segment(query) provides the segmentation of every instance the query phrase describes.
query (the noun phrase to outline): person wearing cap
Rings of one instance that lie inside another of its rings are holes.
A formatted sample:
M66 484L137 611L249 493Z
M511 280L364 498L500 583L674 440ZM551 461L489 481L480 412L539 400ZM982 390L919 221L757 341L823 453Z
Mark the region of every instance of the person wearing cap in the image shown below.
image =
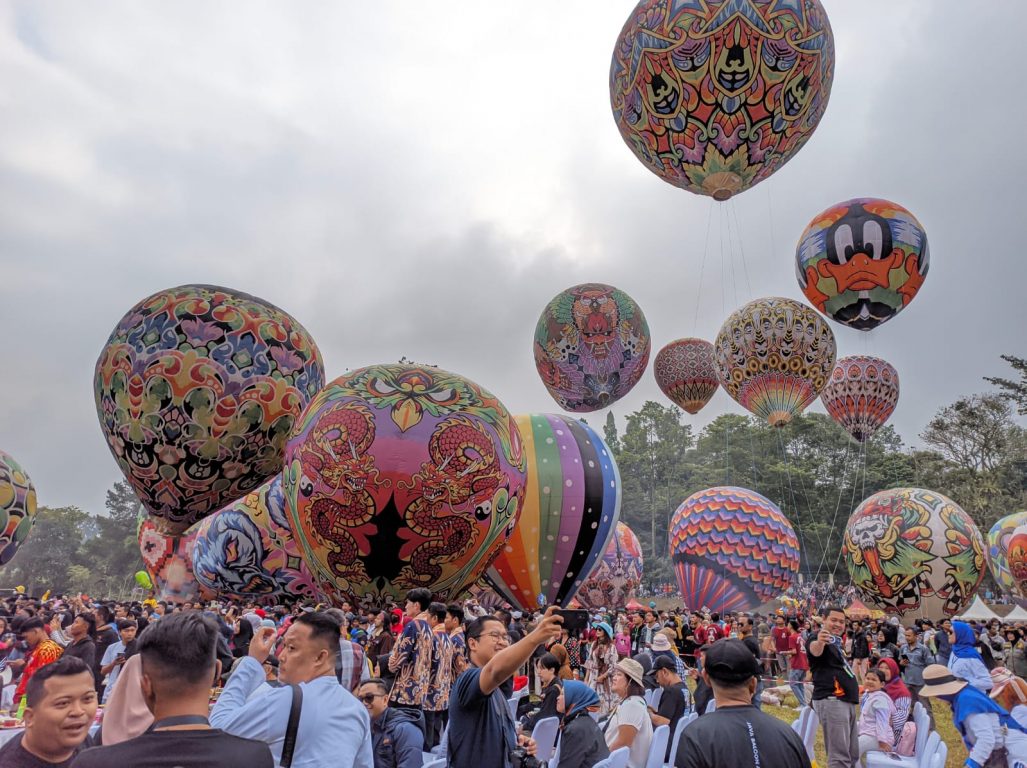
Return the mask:
M1023 765L1027 758L1027 730L1004 709L984 693L953 673L950 668L937 664L931 664L923 671L924 686L920 693L921 697L937 697L950 704L953 715L953 723L961 735L969 754L964 768L981 768L987 764L993 753L1005 747L1007 766Z
M841 636L844 631L846 621L843 609L835 605L825 608L822 626L808 646L808 655L813 683L813 708L821 722L828 759L827 768L851 768L857 764L859 757L858 730L858 712L859 692L855 675L844 656Z
M800 737L785 723L753 706L752 699L755 693L759 667L749 648L739 639L721 639L710 645L705 652L702 676L712 687L717 707L715 711L690 723L683 731L674 760L675 768L755 768L759 767L788 768L810 768L811 764Z
M629 747L628 768L642 768L646 765L653 734L653 726L644 697L643 666L633 659L624 659L617 662L610 677L613 695L620 699L620 703L610 717L605 730L605 741L611 752L622 747Z
M582 682L570 680L565 682L557 700L557 711L562 713L559 762L554 768L590 768L598 762L607 758L609 753L602 731L594 719L590 716L590 711L598 711L600 703L597 694Z
M612 640L613 636L612 627L604 621L593 625L596 635L595 640L590 644L588 656L585 662L585 683L598 693L600 701L600 712L602 717L608 716L612 710L615 702L612 690L611 676L619 657Z
M993 699L1016 719L1022 726L1027 727L1027 681L1016 675L1009 668L999 667L991 671L993 683L989 696Z
M672 735L675 731L678 722L691 708L691 696L678 671L675 661L665 656L659 656L654 663L654 675L662 690L658 709L649 706L650 718L654 728L663 725L668 725ZM671 745L669 739L664 762L671 760L670 750Z

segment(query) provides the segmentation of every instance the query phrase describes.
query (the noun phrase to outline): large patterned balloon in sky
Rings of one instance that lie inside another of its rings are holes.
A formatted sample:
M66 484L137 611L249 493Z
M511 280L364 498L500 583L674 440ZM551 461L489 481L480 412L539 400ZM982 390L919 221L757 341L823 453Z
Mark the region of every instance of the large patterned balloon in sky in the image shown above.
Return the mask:
M587 581L583 583L576 596L580 604L588 609L609 608L617 608L624 606L641 584L643 572L643 560L640 543L637 537L627 525L618 521L615 534L611 539L603 556Z
M13 457L0 450L0 565L10 562L28 536L34 524L37 511L36 491L28 475Z
M839 359L823 392L821 398L829 414L859 443L867 441L887 422L897 405L899 394L899 376L895 368L885 360L876 357L857 355Z
M715 342L715 360L720 383L733 399L757 416L764 418L773 426L781 426L803 411L822 391L835 364L836 348L834 336L829 326L814 310L788 298L772 297L751 301L731 314L721 327Z
M519 432L509 412L494 395L464 377L434 367L388 363L360 369L332 381L311 402L297 422L287 444L284 486L290 526L322 591L335 600L348 597L377 604L401 600L410 588L427 587L444 599L476 580L510 535L519 515L524 493L526 462Z
M983 537L967 513L950 499L936 492L915 488L899 488L879 492L862 502L849 518L843 541L843 552L852 581L863 598L889 613L937 620L958 615L971 601L984 575L985 551Z
M642 310L632 298L622 291L604 284L590 283L575 286L560 293L547 305L537 323L534 340L534 354L537 370L550 394L563 409L574 412L589 412L608 407L627 393L639 381L647 366L651 345L649 329Z
M286 511L281 476L277 476L232 504L207 517L195 526L191 555L194 576L201 585L223 596L265 598L278 600L284 599L318 598L318 591L309 570L303 561L299 544L293 536Z
M654 362L654 372L657 383L661 390L671 401L691 414L696 414L709 402L719 386L714 358L714 347L710 342L695 338L684 338L670 342L658 352Z
M987 535L988 559L991 574L1000 588L1011 596L1018 604L1027 605L1027 595L1021 593L1021 588L1010 570L1008 556L1012 535L1017 528L1027 525L1027 511L1022 511L1002 517L994 524Z
M611 105L620 134L639 160L664 180L689 191L723 200L766 179L798 152L812 134L826 109L831 89L835 60L833 36L825 11L818 0L640 0L623 27L614 50L610 74Z
M799 543L793 528L779 508L765 497L751 490L721 485L701 491L687 498L672 515L670 526L670 552L680 590L686 606L693 610L703 608L719 612L754 609L762 603L777 597L792 585L800 565Z
M187 531L183 536L172 536L162 533L152 517L144 514L139 517L138 532L140 552L146 571L160 600L176 603L191 602L199 599L210 600L216 598L216 593L202 586L194 577L191 551L195 536L195 530Z
M894 316L913 300L927 276L929 265L929 252L926 232L916 217L901 205L877 198L856 198L832 206L813 219L801 236L796 250L796 268L800 286L812 304L835 321L860 330L871 330Z
M561 415L529 414L515 417L524 442L528 469L527 490L520 520L511 537L487 572L488 579L503 597L522 610L536 610L541 594L546 604L557 604L565 607L605 553L619 517L621 497L620 477L613 455L601 437L586 423Z
M176 535L204 516L241 497L281 471L284 443L301 409L324 384L322 359L313 339L295 319L273 305L246 294L212 286L186 285L156 293L137 304L119 322L97 360L94 378L95 401L103 433L114 456L134 490L162 530Z

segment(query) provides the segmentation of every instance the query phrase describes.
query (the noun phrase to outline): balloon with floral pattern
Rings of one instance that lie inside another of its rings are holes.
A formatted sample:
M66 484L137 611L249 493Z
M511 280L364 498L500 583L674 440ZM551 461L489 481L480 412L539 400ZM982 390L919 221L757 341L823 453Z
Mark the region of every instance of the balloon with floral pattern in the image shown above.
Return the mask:
M0 449L0 565L10 562L27 538L35 522L37 511L37 501L35 488L29 476L15 459Z
M615 534L611 539L603 556L599 563L577 593L576 600L587 609L611 608L622 606L630 599L641 584L643 573L643 559L639 540L632 530L622 522L618 522Z
M654 373L658 386L671 401L691 414L697 414L710 400L719 386L714 356L715 350L710 342L695 338L684 338L670 342L659 351L654 362Z
M840 358L834 367L829 381L822 392L821 399L830 416L858 442L866 442L887 422L897 405L899 394L899 376L895 368L885 360L872 356L859 355Z

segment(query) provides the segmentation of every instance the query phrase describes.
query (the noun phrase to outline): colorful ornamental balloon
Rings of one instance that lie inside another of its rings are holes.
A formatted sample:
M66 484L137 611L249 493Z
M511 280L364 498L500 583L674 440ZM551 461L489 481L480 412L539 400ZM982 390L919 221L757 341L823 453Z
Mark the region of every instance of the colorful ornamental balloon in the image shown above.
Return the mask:
M10 562L29 535L35 521L37 510L37 502L35 489L29 476L15 460L7 453L0 451L0 565Z
M888 613L922 617L937 620L959 614L971 601L984 575L985 561L983 537L966 512L943 494L916 488L899 488L879 492L865 500L850 516L843 541L843 552L851 578L864 601L870 601Z
M701 491L687 498L672 515L670 527L670 553L673 560L678 584L686 606L692 609L706 608L720 612L754 609L762 603L777 597L792 585L800 565L799 543L793 528L779 508L765 497L751 490L721 485Z
M927 276L929 265L929 252L926 232L916 217L901 205L877 198L856 198L832 206L813 219L801 236L796 251L797 276L802 290L813 305L835 321L860 330L871 330L894 316L913 300Z
M574 412L589 412L608 407L629 392L642 376L648 363L651 343L649 329L641 308L624 292L604 284L591 283L574 286L560 293L547 306L537 323L534 340L534 354L537 370L550 394L563 409Z
M765 419L773 426L782 426L790 421L816 399L824 388L835 364L836 348L834 336L828 324L809 307L787 298L771 297L750 302L731 314L721 328L715 341L715 360L720 383L732 398L755 415Z
M606 551L619 517L621 498L620 476L612 453L599 435L585 423L566 416L549 414L529 414L516 417L527 458L527 491L520 520L511 537L487 572L487 578L499 594L520 610L534 610L541 604L566 606Z
M277 475L258 489L201 521L196 527L191 553L194 575L200 584L222 596L300 599L319 597L310 572L303 561L300 547L293 536L286 510L281 476Z
M799 151L812 134L826 109L832 84L835 58L833 36L825 11L818 0L782 3L771 0L641 0L623 27L613 53L610 76L611 107L621 136L640 161L665 181L692 192L725 200L769 177Z
M639 540L627 525L618 521L615 534L608 545L603 557L587 581L583 583L576 597L582 606L591 609L621 607L627 602L641 583L643 571L643 560Z
M998 586L1012 597L1018 604L1027 605L1027 595L1021 591L1021 586L1013 576L1009 563L1008 555L1013 534L1019 527L1027 525L1027 511L1022 511L1003 517L997 521L990 530L987 536L988 554L988 560L991 573Z
M144 514L139 518L138 533L140 552L145 569L160 600L177 603L190 602L200 599L211 600L217 596L214 592L200 585L194 576L191 551L195 537L195 530L188 531L185 535L176 537L162 533L153 518Z
M839 359L832 372L830 380L824 389L821 398L829 414L859 443L867 442L887 421L896 407L899 395L899 378L896 369L886 361L876 357L866 356L851 356Z
M719 386L714 358L714 347L710 342L695 338L683 338L669 343L658 352L654 362L654 372L657 383L661 390L671 401L691 414L696 414L709 402Z
M464 377L435 368L415 365L389 364L363 368L334 380L315 397L297 422L287 444L284 486L290 526L302 549L303 557L322 590L335 600L345 597L379 604L401 599L410 588L426 587L445 599L478 578L510 535L520 512L524 490L526 463L517 426L503 404L490 393Z
M475 601L480 606L488 612L492 612L501 607L505 602L501 596L492 588L484 578L481 578L464 590L464 594L467 598Z
M187 285L153 294L132 308L114 329L95 366L94 389L97 411L107 443L130 484L162 530L177 535L204 516L249 493L281 470L284 444L295 420L310 398L323 386L323 363L313 339L295 319L262 299L214 286Z

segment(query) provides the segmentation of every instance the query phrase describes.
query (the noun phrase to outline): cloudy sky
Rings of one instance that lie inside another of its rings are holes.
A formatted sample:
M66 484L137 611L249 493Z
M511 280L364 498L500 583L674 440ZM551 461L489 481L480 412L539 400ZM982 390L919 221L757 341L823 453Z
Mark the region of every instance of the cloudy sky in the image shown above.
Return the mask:
M900 370L903 396L892 421L911 442L937 408L964 394L987 389L981 375L1006 373L1000 353L1025 354L1022 258L1025 95L1021 49L1027 6L1015 0L975 4L972 13L955 1L825 0L838 50L834 88L824 120L808 145L774 177L723 206L676 189L651 176L622 143L610 114L607 78L613 43L632 5L631 1L290 3L125 3L35 0L0 4L0 325L4 330L0 447L17 457L35 480L41 503L102 510L105 490L120 476L100 434L90 389L95 359L115 323L136 301L157 290L189 282L221 284L261 296L297 316L319 342L329 374L405 356L465 374L496 392L514 412L556 409L534 372L530 341L539 310L556 292L583 281L615 283L641 303L653 332L654 349L681 335L714 337L724 317L741 302L769 294L801 298L793 267L795 242L811 217L834 202L861 195L891 198L912 210L928 229L933 261L924 289L905 312L870 335L834 326L841 352L883 355ZM650 374L614 409L618 417L661 395ZM720 391L696 423L741 408Z

